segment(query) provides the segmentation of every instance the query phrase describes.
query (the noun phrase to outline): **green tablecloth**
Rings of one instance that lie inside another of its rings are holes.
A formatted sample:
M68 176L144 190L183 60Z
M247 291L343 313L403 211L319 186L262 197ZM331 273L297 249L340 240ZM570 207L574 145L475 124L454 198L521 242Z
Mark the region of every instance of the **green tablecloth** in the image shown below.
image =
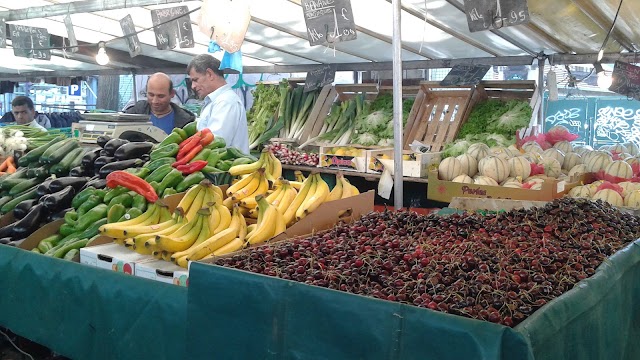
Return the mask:
M190 335L187 339L188 358L253 359L456 359L581 359L640 359L640 240L613 256L599 268L596 275L582 282L568 293L550 303L514 329L490 323L297 283L205 264L191 264L188 300L188 318Z
M147 280L48 257L2 245L0 253L0 325L73 359L184 359L186 327L187 288Z

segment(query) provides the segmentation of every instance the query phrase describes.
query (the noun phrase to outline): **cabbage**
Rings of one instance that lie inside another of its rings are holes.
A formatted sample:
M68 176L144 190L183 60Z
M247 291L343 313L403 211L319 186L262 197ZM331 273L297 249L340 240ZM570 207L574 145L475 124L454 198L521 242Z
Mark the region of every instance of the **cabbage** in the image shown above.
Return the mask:
M386 138L382 138L384 139L380 139L377 145L379 146L386 147L394 147L394 140L392 139Z
M361 133L354 139L354 143L365 146L372 146L377 144L379 140L378 141L378 137L373 134L369 133Z
M442 158L452 157L456 157L462 154L466 153L467 149L473 144L466 140L458 140L453 143L450 143L446 145L443 151Z

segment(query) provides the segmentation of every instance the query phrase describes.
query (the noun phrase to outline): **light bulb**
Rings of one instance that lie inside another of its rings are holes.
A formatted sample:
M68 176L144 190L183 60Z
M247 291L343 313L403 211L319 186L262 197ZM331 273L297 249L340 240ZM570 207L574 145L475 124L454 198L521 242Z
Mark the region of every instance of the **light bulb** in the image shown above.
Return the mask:
M96 62L100 65L107 65L109 62L109 58L106 52L104 45L105 44L101 42L99 45L99 49L97 54L96 57Z
M598 86L602 89L608 89L611 87L612 83L613 80L611 76L606 75L606 74L607 73L603 72L598 74L597 82Z

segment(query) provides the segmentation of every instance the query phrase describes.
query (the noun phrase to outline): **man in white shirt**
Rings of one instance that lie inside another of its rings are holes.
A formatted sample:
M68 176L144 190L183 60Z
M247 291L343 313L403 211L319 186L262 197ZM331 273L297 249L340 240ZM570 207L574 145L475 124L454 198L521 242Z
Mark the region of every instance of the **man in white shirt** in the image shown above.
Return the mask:
M29 126L40 129L46 131L45 127L39 124L35 118L36 114L33 102L29 97L23 96L16 96L12 101L12 107L11 111L18 125L22 125Z
M246 112L241 100L225 81L223 72L219 70L220 62L209 54L201 54L194 57L187 68L187 72L192 82L192 88L200 99L204 100L200 115L197 121L197 130L209 128L215 136L223 137L228 147L235 147L245 153L249 153L249 144Z

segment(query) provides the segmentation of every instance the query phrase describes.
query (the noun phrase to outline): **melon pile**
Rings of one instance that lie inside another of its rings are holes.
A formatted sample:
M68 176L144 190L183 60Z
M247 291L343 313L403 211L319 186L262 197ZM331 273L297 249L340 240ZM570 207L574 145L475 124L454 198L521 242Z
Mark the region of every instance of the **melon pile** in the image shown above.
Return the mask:
M622 189L622 192L611 189L607 189L597 190L603 182L601 179L590 184L575 187L569 191L568 196L576 198L585 198L593 200L601 200L609 203L614 206L621 207L628 207L636 209L640 209L640 183L632 182L622 182L618 184Z

